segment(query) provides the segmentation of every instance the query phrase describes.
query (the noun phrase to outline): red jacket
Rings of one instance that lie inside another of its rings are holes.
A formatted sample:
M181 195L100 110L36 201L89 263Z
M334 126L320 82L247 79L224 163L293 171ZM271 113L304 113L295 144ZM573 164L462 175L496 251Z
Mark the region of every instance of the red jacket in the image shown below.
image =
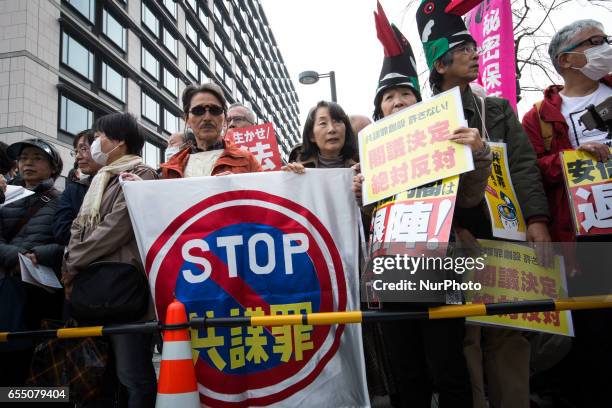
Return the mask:
M221 173L228 172L235 174L242 173L258 172L262 171L261 166L257 160L251 152L244 150L225 140L225 148L215 163L212 170L211 175L216 175ZM191 148L189 147L184 149L172 156L168 162L161 164L162 174L162 178L167 179L184 177L184 171L191 153Z
M551 220L551 239L556 242L564 242L575 241L576 237L565 185L559 154L563 150L573 149L568 136L568 126L561 112L562 99L559 93L564 87L560 85L553 85L544 90L544 99L541 105L539 115L535 106L523 116L522 124L532 144L538 159L538 163L543 179L544 186L547 196ZM552 123L553 135L549 152L545 150L539 119L541 117L543 121ZM600 81L612 88L612 75L608 75Z

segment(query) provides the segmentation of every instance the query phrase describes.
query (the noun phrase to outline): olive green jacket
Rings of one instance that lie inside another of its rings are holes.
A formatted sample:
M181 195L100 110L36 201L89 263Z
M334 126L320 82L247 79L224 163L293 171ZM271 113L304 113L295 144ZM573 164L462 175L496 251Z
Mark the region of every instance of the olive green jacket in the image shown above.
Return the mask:
M537 165L536 155L528 138L519 121L515 112L506 99L494 97L485 97L485 104L486 113L485 118L486 133L483 137L492 142L504 142L507 146L507 152L512 182L525 218L528 223L531 217L549 217L548 206L539 169ZM482 98L474 96L469 86L462 94L462 101L466 118L470 127L482 129L482 122L479 112L482 108Z

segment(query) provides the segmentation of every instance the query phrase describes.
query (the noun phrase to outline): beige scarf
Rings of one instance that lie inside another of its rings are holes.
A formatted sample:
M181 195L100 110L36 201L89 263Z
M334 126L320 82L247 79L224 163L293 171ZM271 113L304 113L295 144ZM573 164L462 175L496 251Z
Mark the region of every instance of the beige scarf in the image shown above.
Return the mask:
M92 228L96 226L100 223L100 208L103 195L112 176L116 176L123 172L131 170L137 165L142 163L142 157L134 155L125 155L108 165L101 168L92 180L89 188L86 194L77 219L77 223L82 227L88 228Z

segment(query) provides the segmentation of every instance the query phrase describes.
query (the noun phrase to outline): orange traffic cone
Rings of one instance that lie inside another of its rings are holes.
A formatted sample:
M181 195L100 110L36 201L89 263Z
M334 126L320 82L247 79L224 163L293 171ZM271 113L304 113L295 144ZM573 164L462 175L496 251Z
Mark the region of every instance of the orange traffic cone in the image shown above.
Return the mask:
M163 347L158 386L158 392L156 402L156 408L172 408L176 407L187 408L200 408L200 402L192 356L192 352L189 329L180 330L166 330L163 334ZM166 325L172 325L186 323L187 319L185 308L183 304L175 300L167 308Z

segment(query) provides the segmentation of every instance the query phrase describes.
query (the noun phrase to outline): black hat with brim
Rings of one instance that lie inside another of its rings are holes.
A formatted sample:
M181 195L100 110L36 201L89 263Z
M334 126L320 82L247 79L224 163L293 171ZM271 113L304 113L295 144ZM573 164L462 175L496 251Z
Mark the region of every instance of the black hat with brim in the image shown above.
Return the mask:
M17 160L23 149L27 147L35 147L41 150L49 157L51 162L54 167L58 168L60 163L62 163L60 156L56 149L48 142L42 139L28 139L18 142L12 144L8 146L7 151L8 156L13 160ZM58 169L58 173L62 170Z

